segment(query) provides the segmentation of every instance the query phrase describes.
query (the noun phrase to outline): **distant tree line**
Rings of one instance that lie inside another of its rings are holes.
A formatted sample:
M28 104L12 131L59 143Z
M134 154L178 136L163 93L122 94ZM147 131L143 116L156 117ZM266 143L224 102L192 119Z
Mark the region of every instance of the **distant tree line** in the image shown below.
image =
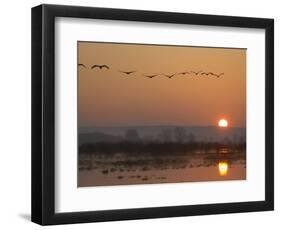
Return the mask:
M117 153L144 154L189 154L195 152L208 152L212 151L217 152L227 149L228 152L241 152L246 150L246 141L244 137L238 138L236 135L232 140L226 137L220 141L200 140L192 133L187 133L185 127L176 127L172 129L168 128L162 129L157 138L150 137L142 138L140 136L136 129L129 129L125 132L123 137L113 141L107 137L107 135L103 134L103 138L96 142L84 143L79 145L79 153L104 153L113 154Z
M196 139L195 135L192 133L187 134L186 129L182 127L176 127L173 129L167 128L162 130L162 131L159 136L160 136L160 139L165 142L170 142L174 141L179 143L190 142L194 142Z
M156 153L163 154L183 154L192 153L196 151L207 152L212 151L219 152L224 149L226 149L230 152L246 151L246 143L235 144L233 143L224 144L215 142L199 142L195 141L187 143L171 142L145 142L141 141L130 142L132 141L125 141L114 143L102 142L90 144L84 144L79 147L79 153L93 153L91 152L100 153L131 153L140 154L138 153L147 154L158 154Z
M129 129L125 132L124 137L123 139L126 141L137 142L141 140L147 142L156 142L156 141L171 143L171 142L184 143L191 143L199 141L198 138L192 132L188 133L184 127L176 127L174 128L165 128L160 132L158 136L154 137L150 136L142 138L140 136L137 130L135 129ZM224 137L220 142L224 143L225 144L240 143L244 143L246 141L244 136L237 137L239 136L235 135L232 135L234 136L230 139L229 137ZM203 142L215 142L217 141L206 140Z

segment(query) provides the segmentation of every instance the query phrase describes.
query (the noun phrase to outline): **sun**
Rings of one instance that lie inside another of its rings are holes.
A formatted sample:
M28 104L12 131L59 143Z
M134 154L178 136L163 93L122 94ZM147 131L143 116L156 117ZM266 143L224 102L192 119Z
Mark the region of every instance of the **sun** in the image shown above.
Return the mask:
M228 121L225 119L220 119L218 123L218 126L221 127L228 127Z

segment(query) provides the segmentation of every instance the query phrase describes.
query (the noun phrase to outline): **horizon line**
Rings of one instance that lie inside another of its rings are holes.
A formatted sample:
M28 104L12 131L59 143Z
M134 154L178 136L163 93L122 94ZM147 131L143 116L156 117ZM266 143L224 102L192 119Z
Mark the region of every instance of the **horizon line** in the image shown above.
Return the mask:
M145 125L141 124L135 125L129 124L131 125L98 125L80 126L78 124L78 128L122 128L139 127L174 127L199 127L204 128L209 127L213 127L225 129L230 128L237 128L246 129L246 127L236 126L229 126L225 128L226 127L220 127L216 125L171 125L173 124L165 125L158 124L154 125Z

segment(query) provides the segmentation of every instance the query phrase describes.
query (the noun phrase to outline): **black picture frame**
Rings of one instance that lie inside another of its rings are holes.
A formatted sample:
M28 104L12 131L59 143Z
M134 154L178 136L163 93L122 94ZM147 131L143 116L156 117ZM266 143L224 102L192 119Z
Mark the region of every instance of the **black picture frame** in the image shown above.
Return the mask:
M40 5L32 8L32 210L32 221L42 225L65 224L91 222L170 217L245 212L274 210L274 205L274 19L223 16L179 13L146 11L102 8L50 5ZM63 17L97 19L119 20L145 22L202 25L265 29L265 93L265 124L265 201L258 201L180 206L114 210L61 213L55 213L55 107L55 49L54 45L55 29L55 17Z

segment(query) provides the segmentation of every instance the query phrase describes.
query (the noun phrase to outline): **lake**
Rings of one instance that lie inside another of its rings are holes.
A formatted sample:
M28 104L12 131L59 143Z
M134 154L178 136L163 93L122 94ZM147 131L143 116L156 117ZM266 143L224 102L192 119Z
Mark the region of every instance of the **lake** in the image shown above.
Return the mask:
M181 154L172 154L162 153L164 154L136 153L116 153L112 154L95 152L87 153L80 152L78 159L78 187L93 186L125 185L140 184L169 183L189 182L210 181L235 180L246 180L246 151L235 151L223 148L218 151L211 150L209 151L194 151Z

